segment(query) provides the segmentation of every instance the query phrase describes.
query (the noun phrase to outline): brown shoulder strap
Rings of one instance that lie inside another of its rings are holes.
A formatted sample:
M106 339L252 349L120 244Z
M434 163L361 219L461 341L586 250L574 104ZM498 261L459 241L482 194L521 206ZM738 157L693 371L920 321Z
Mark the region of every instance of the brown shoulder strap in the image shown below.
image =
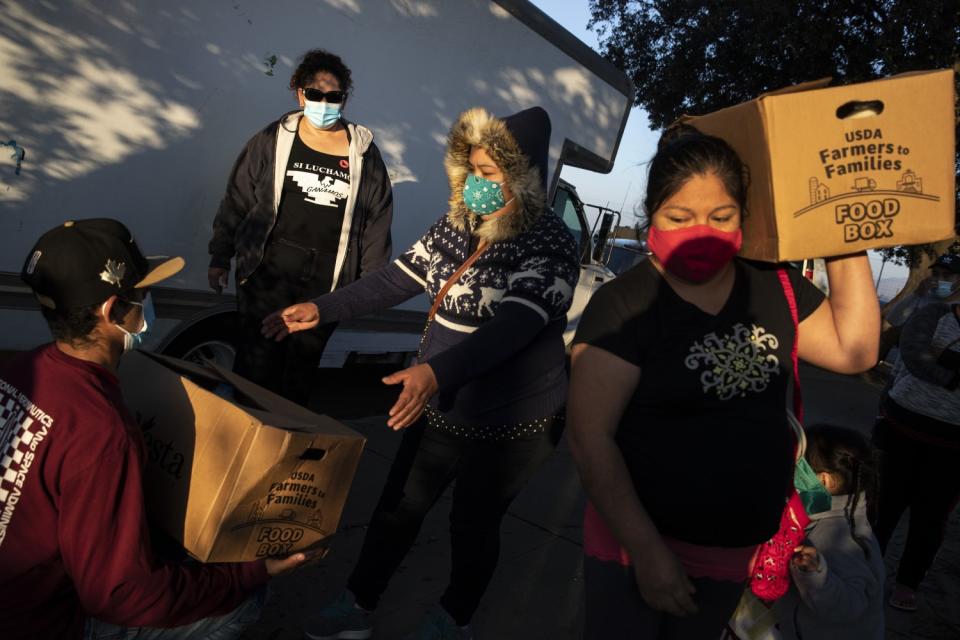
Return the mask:
M472 254L465 261L451 276L446 282L439 292L430 309L428 315L428 322L433 320L440 306L443 299L449 290L455 283L472 265L487 248L489 245L483 244Z

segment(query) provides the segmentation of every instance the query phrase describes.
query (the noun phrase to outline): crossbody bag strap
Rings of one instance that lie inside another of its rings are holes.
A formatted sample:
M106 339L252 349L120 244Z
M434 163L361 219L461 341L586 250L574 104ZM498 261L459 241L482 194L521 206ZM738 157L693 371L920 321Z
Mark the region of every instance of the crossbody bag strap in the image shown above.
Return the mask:
M449 290L463 274L467 270L472 266L489 245L484 244L468 257L464 263L455 271L440 290L435 299L429 311L427 321L429 322L433 320L441 304L443 299Z
M797 303L793 286L785 269L779 268L778 274L790 311L794 328L794 338L791 355L793 368L794 404L794 413L798 421L802 422L803 418L803 407L799 377L798 354L799 332L799 319Z

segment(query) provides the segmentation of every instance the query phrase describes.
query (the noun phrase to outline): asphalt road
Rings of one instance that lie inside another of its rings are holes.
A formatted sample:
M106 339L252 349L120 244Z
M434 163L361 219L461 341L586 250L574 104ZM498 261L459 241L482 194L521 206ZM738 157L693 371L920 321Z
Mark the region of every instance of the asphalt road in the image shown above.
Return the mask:
M502 526L503 542L500 565L472 625L478 638L508 640L516 638L579 639L582 615L581 519L583 496L573 463L563 443L519 497ZM274 582L262 620L244 636L249 640L300 638L303 620L315 609L334 598L343 587L358 554L367 524L400 437L386 428L383 415L397 393L378 382L388 369L373 368L351 371L319 371L312 408L345 420L369 438L331 554L325 560ZM376 639L402 638L442 594L450 568L447 523L450 500L449 490L427 518L416 544L388 588L376 614ZM913 615L887 609L888 639L960 637L960 516L954 513L941 554L921 587L921 609ZM802 372L807 424L830 422L870 432L881 387L858 377L839 376L807 367ZM888 551L888 566L899 556L903 535L902 529Z

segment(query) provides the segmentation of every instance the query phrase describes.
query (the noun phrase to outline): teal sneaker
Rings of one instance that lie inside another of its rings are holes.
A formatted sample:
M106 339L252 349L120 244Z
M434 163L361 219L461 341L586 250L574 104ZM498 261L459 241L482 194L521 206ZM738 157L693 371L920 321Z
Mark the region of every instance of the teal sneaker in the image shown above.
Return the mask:
M473 640L473 635L469 625L459 626L442 606L435 606L428 613L426 618L412 634L406 636L406 640Z
M372 620L373 614L357 606L354 595L349 590L344 590L337 600L323 608L307 620L304 627L304 636L312 640L366 640L371 638L373 630Z

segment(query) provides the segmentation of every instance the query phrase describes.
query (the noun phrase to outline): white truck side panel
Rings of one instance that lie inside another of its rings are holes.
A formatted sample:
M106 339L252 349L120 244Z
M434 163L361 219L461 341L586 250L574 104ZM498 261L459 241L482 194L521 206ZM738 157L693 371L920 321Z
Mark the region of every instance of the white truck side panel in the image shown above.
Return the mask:
M214 217L233 161L248 138L297 104L286 85L300 53L319 46L341 55L353 71L354 88L344 115L372 129L394 181L394 255L406 248L445 211L449 192L442 161L446 135L453 120L464 109L481 104L500 116L542 104L552 117L551 172L555 170L566 139L612 164L630 98L503 8L490 0L277 0L271 3L230 0L178 3L139 0L59 2L8 0L0 8L0 141L14 140L26 153L19 176L6 147L0 148L0 272L18 273L30 245L45 230L69 218L108 216L124 220L148 253L185 256L188 267L169 284L182 289L206 290L207 246Z

